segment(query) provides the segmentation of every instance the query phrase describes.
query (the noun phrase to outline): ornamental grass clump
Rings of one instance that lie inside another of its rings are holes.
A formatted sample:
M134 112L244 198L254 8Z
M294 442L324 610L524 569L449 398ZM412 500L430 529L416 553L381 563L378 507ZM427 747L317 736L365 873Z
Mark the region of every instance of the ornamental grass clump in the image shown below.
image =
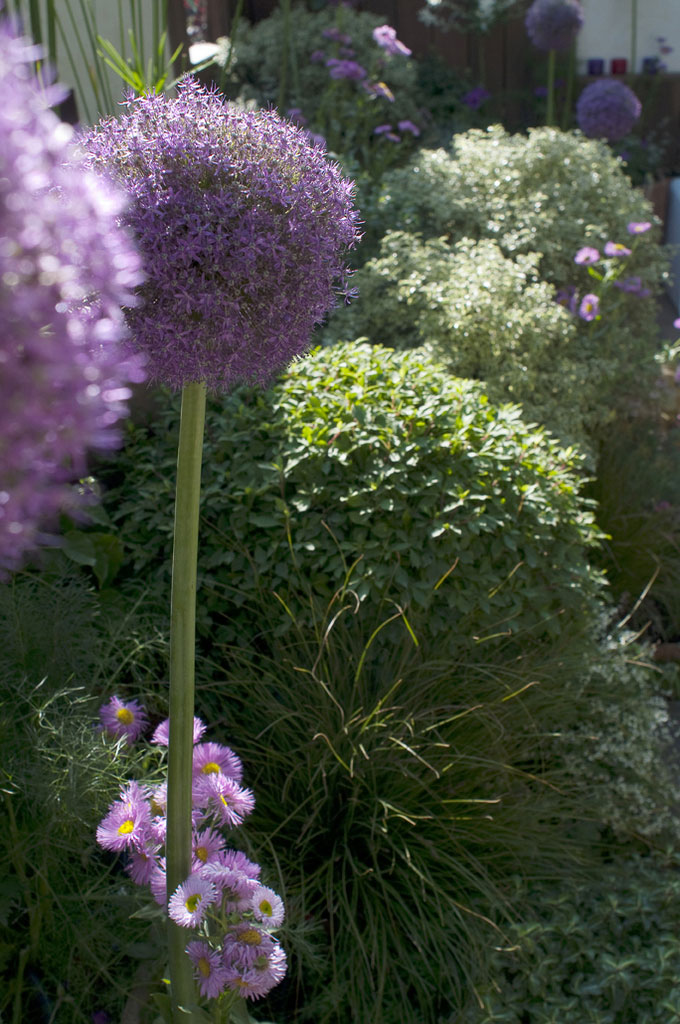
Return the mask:
M140 262L128 233L117 226L125 201L119 190L96 178L73 152L70 129L47 106L63 96L59 88L41 91L30 64L39 57L39 49L16 37L6 23L0 27L0 79L3 95L0 122L0 380L3 398L0 410L0 571L18 569L26 553L45 539L41 532L56 516L57 511L73 501L70 482L85 474L85 455L88 448L107 449L118 443L115 422L126 413L127 383L144 379L140 359L130 357L125 346L126 329L121 306L134 306L133 289L141 283Z
M301 130L271 111L249 112L228 105L215 93L188 79L179 87L176 99L153 95L127 99L127 111L121 118L104 121L82 136L81 143L91 166L112 178L129 192L130 204L122 219L138 241L148 277L128 318L133 346L147 357L150 379L182 390L175 504L171 597L168 798L166 854L168 898L191 873L192 739L199 502L206 390L228 390L241 383L265 383L307 347L312 329L334 304L337 290L346 291L345 253L357 241L357 213L353 207L353 186ZM173 1021L194 1019L195 987L181 924L175 921L169 927L171 998L169 1013ZM227 801L225 793L214 792L214 800Z

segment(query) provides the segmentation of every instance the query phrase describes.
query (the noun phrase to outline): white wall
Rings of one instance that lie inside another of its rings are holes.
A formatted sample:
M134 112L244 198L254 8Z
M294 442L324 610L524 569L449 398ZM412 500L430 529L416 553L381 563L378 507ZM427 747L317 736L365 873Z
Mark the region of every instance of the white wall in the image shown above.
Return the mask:
M633 0L581 0L585 15L585 22L578 39L579 72L585 73L587 58L605 58L605 73L609 72L611 58L624 57L629 61L628 71L642 71L642 58L649 56L659 56L656 36L666 37L668 44L674 48L673 52L660 58L672 72L680 72L680 0L637 0L637 22L636 69L630 68Z

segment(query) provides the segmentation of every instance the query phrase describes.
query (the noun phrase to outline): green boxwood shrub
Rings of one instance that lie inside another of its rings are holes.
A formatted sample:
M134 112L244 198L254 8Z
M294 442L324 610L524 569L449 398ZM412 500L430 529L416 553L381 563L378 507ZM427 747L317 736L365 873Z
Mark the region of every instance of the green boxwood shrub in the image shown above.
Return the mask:
M249 636L262 625L240 608L263 590L278 592L297 620L309 620L309 602L324 607L345 578L358 597L382 613L398 604L415 623L453 649L495 635L549 637L590 615L600 595L601 580L588 563L588 548L597 538L591 507L578 493L580 458L534 427L525 425L516 406L493 407L478 383L453 379L430 359L417 352L399 353L377 346L350 343L319 349L292 367L269 391L242 389L209 404L204 455L199 568L200 631L213 642ZM169 399L151 428L129 427L127 444L111 467L121 481L104 499L128 552L128 569L168 593L179 401ZM266 627L285 632L292 621L284 609Z
M456 376L483 379L491 402L517 401L522 405L525 419L537 420L567 443L576 443L587 449L589 435L608 412L606 403L602 404L603 382L616 379L620 355L616 337L595 324L580 330L574 317L554 301L554 288L538 278L539 254L519 255L514 261L504 256L496 241L464 239L452 246L443 238L424 240L408 232L388 232L381 243L379 256L365 264L354 276L361 298L334 315L326 331L327 340L361 336L397 348L424 346Z
M506 947L494 954L494 986L483 993L484 1009L476 1008L450 1019L450 1024L540 1024L669 1024L680 1020L680 940L677 929L677 910L680 899L680 879L677 860L666 862L657 856L637 856L605 863L598 874L590 879L575 879L569 886L546 883L533 886L528 893L534 911L507 931Z

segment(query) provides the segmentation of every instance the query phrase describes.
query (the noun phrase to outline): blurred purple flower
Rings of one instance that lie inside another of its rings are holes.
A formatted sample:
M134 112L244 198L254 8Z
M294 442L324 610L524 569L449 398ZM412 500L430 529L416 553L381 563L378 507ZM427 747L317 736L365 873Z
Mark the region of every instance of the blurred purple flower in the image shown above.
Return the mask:
M326 65L329 70L330 77L334 79L346 79L356 81L360 81L366 78L368 73L365 68L356 62L349 60L343 60L335 58L326 59Z
M595 247L585 246L578 250L574 258L574 262L578 264L583 264L587 265L596 263L600 257L600 253Z
M471 109L478 109L485 100L490 98L491 94L485 87L480 85L465 93L461 98L462 102Z
M372 83L366 82L362 82L362 86L367 93L376 96L380 96L386 99L390 102L394 102L395 100L394 94L384 82L378 82Z
M589 322L595 320L599 314L599 300L597 296L591 293L587 293L582 299L578 311L581 318Z
M410 56L412 51L396 38L396 30L389 25L385 24L374 29L372 34L375 41L388 54L393 55Z
M312 52L309 59L311 63L324 63L327 58L325 51L318 49Z
M631 254L631 250L622 244L610 241L605 244L604 251L605 255L609 257L624 257Z
M673 327L680 330L680 318L678 318L673 321Z
M352 58L356 56L356 51L350 47L343 47L341 46L338 51L340 56L346 58Z
M373 134L378 135L387 133L393 131L393 126L390 124L383 124L376 126L373 130Z
M149 722L145 707L135 700L123 701L114 694L109 701L101 706L99 710L101 724L100 729L113 739L125 738L128 745L133 744L142 734L148 726Z
M642 234L650 230L652 226L651 222L628 222L627 229L630 235L636 235Z
M579 0L534 0L526 15L525 24L529 37L535 46L543 50L566 50L570 48L584 22L584 13Z
M634 294L641 298L647 297L651 294L649 289L643 287L640 276L632 276L614 282L614 286L623 291L630 294Z
M177 98L154 95L129 100L125 115L100 123L84 135L82 142L92 165L127 187L133 201L123 220L137 235L149 277L140 291L142 302L127 316L136 346L148 354L151 377L177 388L191 382L205 381L210 389L230 388L241 382L266 382L308 347L311 330L322 319L347 280L344 253L357 242L357 212L353 207L354 187L316 145L310 145L306 133L270 110L247 111L234 107L189 78L179 86Z
M595 81L585 87L578 99L576 111L578 125L586 136L593 138L604 138L610 141L616 141L629 133L640 114L641 104L636 95L621 81L603 78Z
M416 137L420 136L420 128L411 121L407 119L399 121L397 127L402 132L408 132Z
M557 291L555 300L558 304L567 309L574 315L577 310L578 301L577 292L575 286L569 285Z
M0 82L4 96L0 114L0 379L0 573L18 568L27 552L44 539L39 531L63 508L74 503L70 482L85 474L87 448L113 448L119 441L113 424L128 412L123 402L131 395L126 383L144 379L140 358L125 356L126 327L121 307L134 305L134 287L141 283L140 261L127 234L116 225L125 204L123 195L88 171L70 146L72 132L48 108L46 100L64 95L53 87L46 98L36 83L30 64L42 55L28 40L17 38L6 23L0 27Z
M325 38L335 42L348 46L352 43L352 36L342 33L337 27L333 26L323 30L320 34Z

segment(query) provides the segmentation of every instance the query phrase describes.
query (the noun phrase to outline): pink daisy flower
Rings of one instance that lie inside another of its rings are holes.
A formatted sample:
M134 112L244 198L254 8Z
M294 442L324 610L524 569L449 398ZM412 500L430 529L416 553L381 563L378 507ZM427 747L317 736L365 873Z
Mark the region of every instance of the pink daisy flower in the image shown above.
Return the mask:
M628 222L627 229L631 235L637 235L642 234L650 230L652 226L651 222Z
M194 966L194 975L201 995L208 998L215 998L224 990L227 979L226 969L221 961L220 953L212 949L208 943L203 941L194 941L187 944L186 951Z
M169 718L157 726L150 741L160 746L168 746L169 742ZM199 717L194 717L193 722L193 743L196 744L200 739L206 730L206 726Z
M212 829L208 828L199 832L194 832L192 842L192 858L193 868L196 872L202 867L211 862L216 860L218 854L224 850L225 846L225 841L222 835Z
M116 696L112 696L108 703L102 705L99 710L101 722L100 728L109 736L116 739L125 738L128 745L135 742L148 726L148 717L143 706L135 700L124 702Z
M233 868L241 872L250 878L255 880L259 879L261 871L260 865L249 860L243 852L230 849L223 852L219 858L220 862L226 867Z
M204 919L208 909L217 899L217 891L214 885L210 882L194 873L174 891L168 902L168 914L178 924L184 927L193 928L198 926Z
M210 742L206 742L195 746L193 754L193 773L195 779L200 779L204 776L222 774L238 782L242 779L243 772L242 763L236 754L228 747Z
M574 262L578 264L589 265L597 262L600 257L600 253L595 247L585 246L578 250L574 258Z
M156 903L163 908L167 908L167 889L166 858L159 858L150 879L149 884L152 895Z
M141 885L146 885L150 883L157 867L157 862L152 850L132 850L127 864L125 869L135 883Z
M199 871L201 876L211 882L219 892L223 908L226 913L237 912L241 913L250 908L253 894L257 886L257 882L236 869L223 866L217 862L211 862Z
M245 816L251 813L254 807L254 795L250 790L240 787L237 782L220 773L216 775L211 774L200 780L196 795L199 802L217 817L221 826L235 827L241 825Z
M252 965L247 966L234 963L226 968L226 984L228 988L239 993L243 997L249 999L256 999L265 995L282 980L286 972L286 956L284 951L278 943L273 943L273 947L265 956L259 957Z
M149 828L151 821L149 807L139 786L132 782L121 794L121 799L110 805L109 812L102 820L97 829L96 836L97 841L103 848L118 852L131 847L140 850L144 849L149 838Z
M622 244L609 241L605 244L604 251L606 256L611 257L621 257L631 255L631 250Z
M255 917L267 927L276 928L284 921L284 903L275 891L265 886L259 886L252 895L251 906Z

